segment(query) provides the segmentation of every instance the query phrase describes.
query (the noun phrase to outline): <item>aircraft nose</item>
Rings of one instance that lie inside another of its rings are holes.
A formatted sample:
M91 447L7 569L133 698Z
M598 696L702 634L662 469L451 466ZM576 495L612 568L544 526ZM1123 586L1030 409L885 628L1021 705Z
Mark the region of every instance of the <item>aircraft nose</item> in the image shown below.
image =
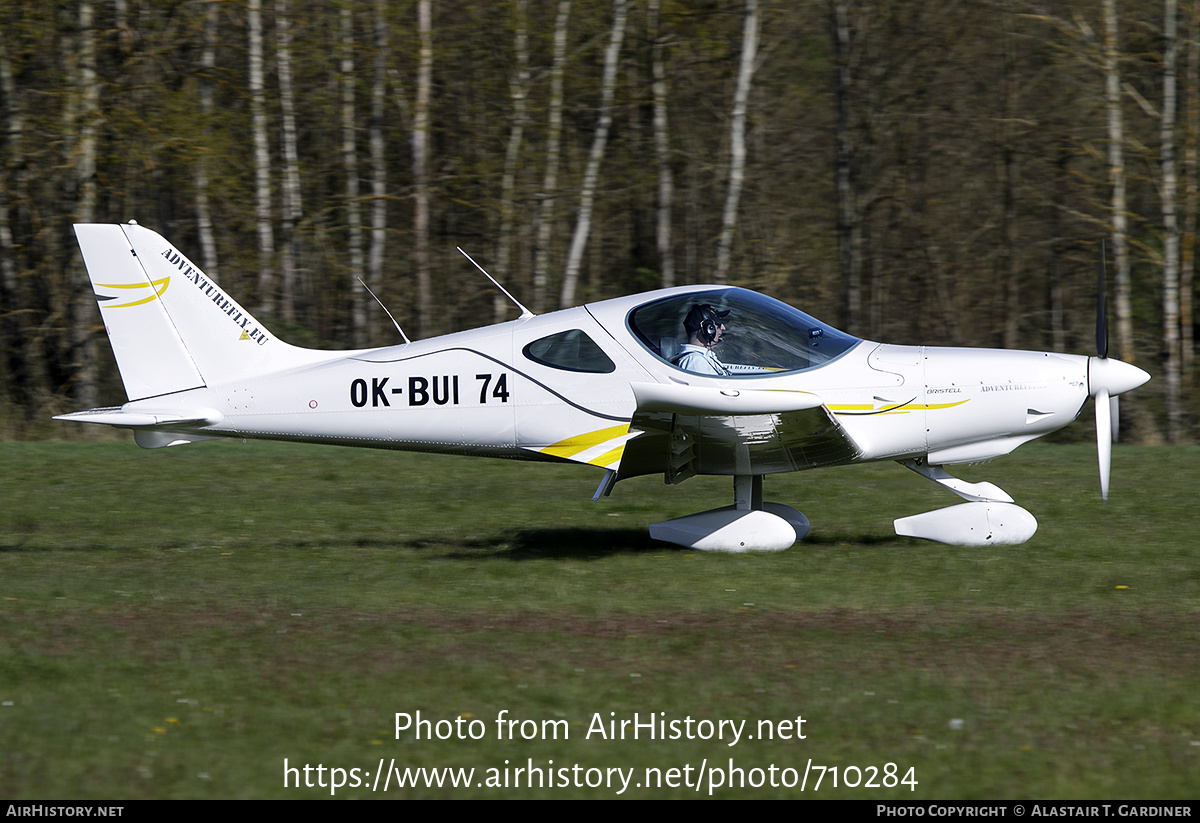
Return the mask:
M1089 393L1094 397L1102 388L1111 397L1140 387L1152 377L1149 373L1129 363L1109 358L1089 357Z

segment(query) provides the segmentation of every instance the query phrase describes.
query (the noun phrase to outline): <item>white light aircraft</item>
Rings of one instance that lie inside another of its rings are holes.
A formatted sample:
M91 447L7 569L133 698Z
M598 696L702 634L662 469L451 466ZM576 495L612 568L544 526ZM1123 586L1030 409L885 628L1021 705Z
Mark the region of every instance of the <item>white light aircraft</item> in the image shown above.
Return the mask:
M82 224L75 229L129 400L125 405L66 414L57 419L130 428L141 447L156 448L218 438L268 439L585 464L605 472L593 499L608 495L619 480L659 472L672 485L698 474L733 476L734 505L651 525L652 537L697 549L738 552L786 549L808 532L808 520L794 508L762 500L764 474L892 459L969 501L895 521L896 533L961 545L1022 544L1036 531L1036 519L991 482L969 483L952 476L945 466L991 460L1075 420L1089 395L1095 398L1102 495L1107 496L1113 418L1109 401L1150 379L1142 369L1108 358L1102 294L1097 326L1098 357L1023 351L890 345L856 339L774 299L736 287L701 285L665 289L535 316L523 309L518 320L399 345L351 351L317 351L292 346L275 337L166 239L133 223Z

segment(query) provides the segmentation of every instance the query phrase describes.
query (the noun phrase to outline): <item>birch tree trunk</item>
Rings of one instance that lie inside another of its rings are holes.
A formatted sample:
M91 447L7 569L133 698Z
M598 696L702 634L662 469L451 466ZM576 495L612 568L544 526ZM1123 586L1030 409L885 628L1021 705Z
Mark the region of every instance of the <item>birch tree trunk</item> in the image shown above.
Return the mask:
M1015 125L1019 116L1017 75L1014 36L1006 34L1004 38L1005 57L1004 62L1004 95L1005 115L1003 123L999 126L1001 137L999 149L1003 160L1002 211L1006 289L1005 302L1004 344L1006 348L1019 348L1022 339L1021 322L1024 312L1021 284L1017 207L1017 193L1020 186L1020 170ZM1008 30L1015 31L1015 23Z
M212 75L216 64L215 55L219 8L217 0L209 0L205 8L205 25L204 46L201 58L201 73L199 79L200 110L205 140L204 150L198 156L194 170L196 219L203 263L206 273L216 280L219 275L217 252L208 198L208 153L213 103Z
M571 9L571 0L560 0L555 22L553 56L550 81L550 94L545 169L539 197L540 201L536 224L536 250L534 263L532 311L540 314L545 310L549 283L549 250L555 201L557 197L557 176L561 143L563 96L563 75L565 60L567 27Z
M372 92L372 105L369 137L372 173L372 207L371 230L367 280L372 290L378 295L382 293L387 214L385 149L384 142L384 112L387 81L388 44L385 0L376 0L374 8L375 68Z
M1108 155L1110 181L1112 186L1112 238L1117 272L1115 294L1117 314L1117 340L1120 360L1133 362L1133 351L1130 282L1130 268L1127 233L1126 176L1123 155L1124 136L1118 56L1118 20L1115 0L1103 0L1103 10L1105 22L1104 59L1108 121L1109 150Z
M1185 117L1185 211L1182 235L1183 245L1179 287L1180 301L1180 337L1181 373L1183 386L1191 388L1194 364L1193 311L1192 299L1195 264L1195 249L1198 196L1198 178L1197 145L1200 140L1200 0L1192 0L1188 5L1187 65Z
M734 231L736 226L740 194L743 184L746 159L745 132L746 111L757 51L758 27L758 0L747 0L745 10L742 51L734 97L730 135L730 172L714 278L716 283L725 283L728 277Z
M340 11L341 66L342 84L342 154L345 177L346 211L351 277L353 338L355 347L366 347L369 338L367 326L366 307L367 296L361 281L364 270L360 194L358 173L355 111L354 42L353 17L350 9L344 6Z
M15 91L11 66L5 43L0 38L0 95L4 102L4 163L0 170L0 246L0 285L3 289L4 303L0 305L0 312L5 318L17 317L14 307L18 304L19 282L13 235L11 230L9 204L13 190L12 179L21 162L20 140L23 128L23 120ZM19 345L20 334L4 334L4 345Z
M248 15L249 62L252 124L255 158L255 196L259 260L259 311L265 315L273 315L275 311L274 239L271 221L270 162L268 146L264 91L261 0L249 0Z
M560 297L560 307L565 308L574 305L579 272L591 225L596 182L603 157L612 120L612 103L615 90L617 65L625 30L628 5L631 0L614 0L614 19L608 47L606 48L598 123L585 172L581 191L580 208L566 266Z
M496 275L499 282L507 283L509 279L510 263L514 216L514 195L516 171L527 118L527 101L530 78L527 29L527 0L516 0L515 7L516 50L517 66L510 82L512 101L512 115L501 187L500 222L496 266ZM503 294L497 293L493 299L494 322L501 322L505 320L510 303Z
M418 29L420 45L417 83L413 115L414 123L412 141L415 191L414 226L418 313L418 336L423 339L431 336L433 328L432 317L432 288L429 261L429 199L428 148L429 114L433 57L431 0L418 0Z
M0 167L0 368L6 372L6 379L0 381L0 401L18 406L27 401L28 385L29 365L24 356L29 341L24 313L18 310L22 303L15 244L10 219L10 201L15 202L20 195L14 192L14 183L21 161L20 139L23 127L20 105L16 97L11 65L4 39L4 33L0 33L0 98L4 104L4 138L2 142L4 163Z
M96 70L96 37L91 0L81 0L79 7L79 77L81 104L79 112L81 125L76 176L78 186L76 217L79 222L88 223L96 220L97 186L97 138L100 115L99 105L100 87ZM98 318L94 294L84 268L78 261L79 255L77 251L73 256L76 260L75 271L75 307L73 329L76 370L74 388L75 399L86 409L98 405L95 341L92 331Z
M653 80L652 89L654 108L653 125L658 175L656 244L660 263L661 285L665 288L676 285L675 266L671 236L673 188L673 180L670 162L667 97L664 61L665 42L666 38L660 28L660 0L650 0L648 12L650 29L653 42L651 59Z
M1063 210L1056 204L1066 200L1066 195L1062 195L1062 200L1054 199L1046 203L1046 223L1051 229L1050 236L1054 238L1051 248L1051 262L1048 274L1050 282L1050 302L1053 351L1063 352L1068 350L1068 335L1065 320L1064 291L1061 261L1067 253L1065 239L1067 233L1062 227L1064 220ZM1066 172L1072 160L1067 145L1060 145L1057 151L1058 157L1055 166L1060 187L1069 178Z
M1176 114L1177 0L1165 0L1164 9L1163 102L1161 114L1161 139L1162 197L1164 235L1163 306L1167 421L1168 443L1180 443L1182 436L1182 420L1179 337L1179 233L1176 216L1176 178L1174 148L1174 125Z
M0 185L0 276L8 301L0 303L0 333L7 342L10 370L0 382L6 384L0 392L16 404L23 404L26 419L34 419L50 395L45 327L40 328L35 314L28 309L44 298L35 279L20 274L29 271L29 263L34 254L31 241L22 235L22 227L35 219L31 213L37 207L36 194L31 193L33 173L26 158L28 105L16 84L12 59L3 42L10 32L0 32L0 94L4 102L4 138L0 145L1 170ZM69 293L64 300L55 300L55 310L71 318L73 309ZM82 272L82 257L72 250L72 263Z
M281 300L280 314L289 323L296 321L297 277L297 241L295 227L302 213L295 108L291 61L290 0L276 0L277 68L280 93L281 129L283 165L282 205Z
M850 64L850 32L847 0L832 0L831 5L831 24L835 58L834 79L836 118L835 132L836 152L835 169L837 197L837 232L841 273L843 315L840 326L852 334L860 333L861 315L862 265L855 191L852 171L853 155L848 118L851 85Z

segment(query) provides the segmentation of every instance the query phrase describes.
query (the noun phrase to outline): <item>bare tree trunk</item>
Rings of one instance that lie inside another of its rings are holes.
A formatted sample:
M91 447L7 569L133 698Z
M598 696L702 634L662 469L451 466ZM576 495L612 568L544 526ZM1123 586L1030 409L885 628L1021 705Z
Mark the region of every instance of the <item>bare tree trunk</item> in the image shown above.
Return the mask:
M418 308L418 337L425 338L431 336L433 328L432 317L432 289L429 259L429 195L428 150L429 112L433 57L431 0L419 0L417 9L420 44L418 75L414 107L414 124L412 141L415 191L414 226Z
M690 282L697 282L697 275L700 265L702 235L705 231L703 224L704 207L701 202L702 196L699 170L693 163L685 167L686 191L684 229L685 236L684 245L684 270ZM696 135L684 133L683 137L685 153L697 154L698 142ZM701 278L702 283L709 278Z
M1024 311L1020 278L1021 270L1018 249L1017 191L1020 185L1020 174L1014 124L1019 115L1017 89L1019 81L1017 77L1014 35L1005 34L1004 84L1005 119L1000 125L1001 137L1000 153L1003 159L1003 206L1002 217L1006 270L1004 344L1008 348L1018 348L1022 340L1021 323ZM1006 30L1015 31L1012 20Z
M1050 236L1056 239L1051 244L1051 259L1048 272L1053 351L1064 352L1068 350L1068 339L1064 313L1064 295L1063 280L1060 262L1064 254L1065 244L1063 240L1065 233L1062 229L1063 211L1058 206L1058 197L1046 202L1046 224L1051 227ZM1060 186L1069 179L1066 171L1070 163L1070 155L1067 147L1063 145L1059 147L1056 165L1057 177Z
M270 161L268 146L264 93L263 58L263 41L261 11L261 0L249 0L248 23L251 106L256 175L256 216L259 258L259 309L262 314L273 315L275 310L274 240L271 222Z
M405 93L403 80L398 71L393 67L388 67L387 72L389 83L392 88L394 99L401 118L401 128L406 132L410 132L413 128L413 119L409 104Z
M538 314L545 310L548 289L549 253L554 207L557 194L557 176L561 143L563 95L563 72L565 60L567 25L571 8L571 0L559 0L555 26L553 59L551 71L549 113L545 171L540 194L540 206L537 218L536 245L533 282L533 311Z
M0 95L5 103L4 138L1 144L0 187L0 281L6 294L6 301L0 301L0 331L7 346L8 362L0 361L0 368L9 367L0 392L16 404L23 404L27 419L32 419L50 394L44 330L37 329L30 309L40 297L34 279L20 276L29 257L28 241L21 243L21 226L31 221L30 170L27 165L25 154L26 129L25 122L27 107L18 93L11 60L4 44L8 32L0 32ZM82 271L82 260L73 253L74 262Z
M1117 336L1119 357L1127 362L1134 360L1131 309L1131 281L1127 234L1126 178L1123 154L1124 137L1118 55L1118 19L1115 0L1102 0L1105 23L1104 56L1108 120L1109 151L1108 155L1110 180L1112 185L1112 235L1117 273L1116 278L1115 299L1117 310Z
M11 65L4 40L5 34L0 32L0 98L4 103L4 137L0 154L6 160L0 168L0 369L5 372L6 378L0 382L0 402L17 406L26 398L20 396L28 387L19 384L28 378L28 370L22 368L22 354L28 338L22 307L15 246L10 220L10 200L15 201L13 181L21 162L21 148L19 142L23 124L19 103L16 97Z
M122 52L128 52L132 44L133 35L128 23L128 19L127 0L114 0L113 4L115 20L115 25Z
M675 265L671 237L673 182L670 158L668 123L667 92L664 63L665 37L660 28L660 0L651 0L648 8L652 40L652 64L654 112L653 124L658 174L657 222L656 241L663 287L675 286Z
M843 303L842 328L853 334L861 333L862 262L859 224L852 171L853 160L848 118L851 79L850 70L850 32L847 0L833 0L831 7L832 36L835 56L836 156L837 224Z
M288 323L296 321L297 271L297 242L295 227L302 214L296 123L291 63L290 0L276 0L277 66L280 93L282 152L283 156L281 281L282 303L280 314Z
M625 30L629 0L614 0L614 19L609 44L606 50L598 123L584 176L581 192L580 208L566 266L560 297L560 306L565 308L574 304L579 272L591 225L596 183L612 120L612 103L615 90L617 65Z
M517 0L515 7L516 50L517 66L513 77L510 82L513 110L502 181L499 234L496 267L498 282L507 283L509 274L514 217L514 195L516 171L527 117L526 108L530 78L527 27L527 0ZM510 304L503 294L498 293L494 296L493 309L495 322L502 322L505 318Z
M96 218L97 188L97 137L100 117L99 102L100 86L96 71L96 37L91 0L81 0L79 7L79 77L81 100L80 116L81 124L76 177L78 184L76 217L80 223L94 222ZM74 256L75 304L73 331L76 369L74 389L75 398L85 409L98 405L94 327L98 319L94 294L77 252Z
M1194 367L1193 308L1192 298L1195 263L1196 227L1198 199L1198 177L1197 144L1200 140L1200 0L1192 0L1188 7L1187 68L1185 116L1185 211L1183 229L1183 247L1179 287L1181 375L1184 386L1191 387Z
M1161 115L1161 149L1163 225L1164 229L1164 261L1163 310L1168 441L1174 444L1182 440L1182 419L1179 338L1179 233L1176 216L1176 178L1174 148L1174 123L1176 114L1177 0L1164 0L1163 104Z
M745 132L746 111L757 51L758 27L758 9L757 0L746 0L741 57L733 104L730 138L730 173L714 277L716 283L726 283L729 274L732 242L737 220L740 193L743 185L746 159Z
M201 59L202 70L199 80L199 89L201 116L206 146L197 159L194 174L196 192L195 199L198 232L203 262L207 274L214 279L218 277L218 260L208 197L208 181L207 177L208 157L207 153L213 107L212 73L215 67L215 55L219 6L216 0L209 0L205 9L205 28L204 47Z
M366 347L369 339L366 314L366 294L361 281L364 270L356 137L353 15L348 7L340 9L342 97L342 153L346 187L348 236L351 276L353 337L355 347Z
M5 43L0 39L0 94L5 104L4 166L0 170L0 255L0 285L3 289L5 301L0 307L0 312L7 310L6 317L16 317L14 309L18 302L19 280L9 213L9 204L13 190L10 178L21 162L21 151L19 143L23 128L23 120L16 96L11 67ZM4 344L18 344L19 337L5 334Z
M385 0L376 0L374 8L375 58L375 72L372 93L372 107L370 129L370 148L372 172L372 207L371 238L368 262L368 281L372 289L377 295L382 293L387 216L385 146L384 141L384 112L387 81L387 65L389 52Z

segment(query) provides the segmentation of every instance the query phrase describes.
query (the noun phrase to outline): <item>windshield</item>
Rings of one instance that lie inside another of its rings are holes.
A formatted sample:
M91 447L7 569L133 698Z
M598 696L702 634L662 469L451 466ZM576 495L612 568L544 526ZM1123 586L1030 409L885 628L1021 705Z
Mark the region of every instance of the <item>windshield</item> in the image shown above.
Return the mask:
M641 305L630 312L627 321L631 330L643 345L658 357L681 369L703 374L758 375L815 368L833 360L853 347L859 341L778 300L740 288L723 288L677 295Z

